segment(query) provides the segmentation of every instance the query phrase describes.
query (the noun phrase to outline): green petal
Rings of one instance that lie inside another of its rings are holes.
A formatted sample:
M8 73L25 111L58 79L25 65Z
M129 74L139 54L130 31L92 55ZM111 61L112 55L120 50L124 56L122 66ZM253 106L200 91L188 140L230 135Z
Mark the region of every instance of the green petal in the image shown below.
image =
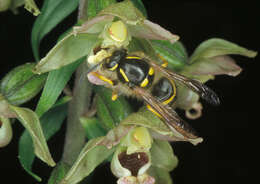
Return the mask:
M174 34L160 26L161 25L152 22L146 19L144 21L136 25L128 25L129 30L132 36L136 37L143 38L151 40L167 40L171 42L172 43L177 42L175 41L179 40L179 36Z
M127 135L135 126L131 125L132 126L126 125L121 125L121 124L117 126L108 132L104 139L101 141L99 145L103 145L107 147L108 148L113 148L111 147L115 146L120 143L121 139Z
M88 55L91 50L94 46L97 43L98 39L96 34L91 34L83 33L75 35L71 33L65 37L54 46L44 58L40 60L40 61L36 66L34 72L39 74L43 73L60 68L76 61L84 56Z
M36 61L39 61L40 57L39 56L39 46L41 41L47 33L48 33L58 24L67 16L71 13L77 8L79 0L45 0L43 6L41 10L41 14L38 16L34 24L32 32L31 40L33 52L35 57Z
M101 163L106 159L114 152L114 148L110 149L109 149L104 146L99 146L100 142L104 139L104 137L100 137L100 138L93 139L88 142L82 150L76 161L68 172L65 177L61 182L60 184L75 184L77 183L86 177Z
M227 56L217 56L215 57L203 59L198 60L190 65L185 66L182 73L185 75L190 75L188 76L194 77L198 79L203 82L207 82L199 79L199 78L207 75L210 76L218 75L222 75L237 76L242 70L235 62L231 57Z
M168 141L157 140L155 139L152 146L151 150L152 160L152 166L163 169L168 172L173 170L178 164L178 159L174 154L171 146Z
M64 98L65 101L62 100L50 110L40 118L40 120L44 136L45 136L46 140L49 140L60 128L66 117L67 113L67 100ZM26 171L38 181L42 180L41 179L40 177L35 174L31 171L33 162L35 157L35 156L33 148L33 141L28 131L25 130L21 137L19 141L19 159L21 164Z
M135 25L138 23L142 22L145 18L142 14L133 4L130 0L125 0L125 1L118 3L113 4L102 10L99 14L104 15L111 15L119 17L121 19L126 22L126 23Z
M146 127L150 129L161 136L166 138L167 136L167 140L180 141L187 141L193 144L193 145L197 145L199 143L203 141L203 139L199 137L192 139L185 139L181 134L176 131L173 133L158 117L151 112L145 108L140 109L137 113L133 113L126 118L121 122L123 126L124 125L136 125Z
M249 50L245 48L233 43L222 39L216 38L212 38L201 43L195 50L190 59L190 63L192 63L202 59L211 58L217 56L233 54L235 54L250 57L255 57L257 54L257 52Z

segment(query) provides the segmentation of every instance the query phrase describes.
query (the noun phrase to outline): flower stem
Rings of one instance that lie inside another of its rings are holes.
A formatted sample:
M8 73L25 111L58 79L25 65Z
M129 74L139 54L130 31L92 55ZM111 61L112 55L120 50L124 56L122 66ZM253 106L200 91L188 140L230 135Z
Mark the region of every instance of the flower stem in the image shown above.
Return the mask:
M73 90L73 97L69 105L68 113L67 126L63 156L62 161L70 165L72 165L78 156L81 150L85 143L85 133L84 129L80 123L79 119L85 112L88 108L89 106L91 93L92 89L92 86L85 77L81 80L80 81L81 77L82 76L86 73L87 69L87 68L83 62L78 68L76 72L74 89ZM87 2L87 0L80 0L79 5L78 20L82 18L82 16L86 16L86 9L81 7L84 6Z

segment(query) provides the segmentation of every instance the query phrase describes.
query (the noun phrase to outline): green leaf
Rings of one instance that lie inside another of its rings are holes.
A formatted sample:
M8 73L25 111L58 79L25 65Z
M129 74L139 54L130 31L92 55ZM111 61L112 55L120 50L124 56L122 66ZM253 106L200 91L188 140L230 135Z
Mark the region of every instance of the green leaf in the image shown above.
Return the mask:
M87 18L89 19L94 17L102 10L112 4L116 3L116 0L90 0L92 1L87 1L86 5L85 5L87 8Z
M142 4L142 0L131 0L132 2L135 6L137 8L141 11L143 15L147 18L147 13L143 3Z
M153 47L158 55L162 57L164 60L168 62L168 67L173 70L179 70L183 68L183 66L185 66L188 60L188 56L185 48L182 43L178 41L174 43L173 44L168 41L164 40L152 40L151 42Z
M35 0L25 0L25 4L24 8L30 12L35 16L37 16L41 13L34 1Z
M102 125L104 125L104 128L108 130L112 129L116 126L126 117L132 112L132 110L130 106L123 96L118 97L118 99L114 101L111 98L112 94L112 90L99 86L95 86L95 91L96 91L98 95L97 100L97 114L98 118L102 121Z
M104 136L106 133L106 132L100 125L100 123L98 119L96 118L92 118L82 117L81 116L80 121L84 128L86 133L86 135L88 139L92 139L98 137Z
M60 104L56 103L58 104L56 105L40 118L40 120L44 136L45 136L46 140L49 140L60 128L66 117L67 113L67 104L64 102L68 101L66 100ZM38 181L42 180L41 179L40 177L35 174L31 171L33 162L35 157L33 149L33 142L30 135L28 131L25 130L21 137L19 141L19 158L20 162L24 169Z
M33 67L34 68L35 64L33 63L28 63L21 65L11 70L1 81L0 86L0 90L1 92L11 104L15 105L19 105L28 101L38 94L39 92L42 88L45 82L47 75L37 75L32 72Z
M40 61L36 66L34 72L40 74L40 73L44 73L53 70L58 69L64 66L72 63L76 61L84 56L88 55L91 50L94 46L97 43L98 39L96 34L81 33L76 35L73 35L73 33L71 33L65 37L54 46L44 58L40 60Z
M101 137L99 138L93 139L88 142L82 150L76 161L68 172L65 177L61 182L60 184L75 184L82 180L82 179L86 177L101 163L106 159L114 152L115 148L109 149L104 146L100 146L99 144L104 138L105 137Z
M171 177L170 173L167 171L160 168L159 168L152 166L151 166L148 171L148 174L154 177L156 184L171 184L173 183Z
M58 163L57 165L52 172L52 173L48 181L48 184L57 184L63 179L67 172L70 168L68 165L63 162Z
M18 12L18 10L17 9L21 6L25 4L25 0L12 0L11 3L10 8L13 12L15 14L19 13Z
M18 119L28 131L33 141L34 148L34 152L38 158L39 158L46 163L51 166L55 166L55 163L52 158L47 145L37 114L35 113L31 110L27 108L23 108L10 105L10 109L12 109L16 115Z
M57 70L51 71L48 75L47 80L45 85L41 96L36 108L36 112L40 118L46 111L52 107L56 101L67 83L76 69L85 59L85 57L84 57L75 62L68 65Z
M117 16L128 24L136 25L137 24L143 21L145 18L142 14L133 4L130 0L125 0L125 1L113 4L102 10L99 14L104 15L110 15Z
M48 33L58 24L67 16L70 14L77 8L79 0L45 0L43 6L41 10L41 13L37 18L33 26L31 39L32 47L35 58L37 62L40 59L39 54L39 46L41 41L47 33Z
M213 38L203 42L196 48L194 52L190 58L190 63L196 62L198 60L209 58L211 58L217 56L232 54L236 54L249 57L255 57L257 54L257 52L249 50L231 42L221 39L217 38Z
M168 172L173 170L177 166L178 162L178 160L176 156L174 154L171 146L168 141L165 141L154 139L151 150L152 160L152 165L159 168L163 169Z
M199 137L193 139L189 139L182 137L184 136L175 130L174 133L172 129L172 131L155 115L150 111L145 108L140 109L137 113L133 113L126 118L120 123L123 125L133 125L142 126L150 129L161 136L166 137L167 137L167 140L178 141L187 141L193 144L193 145L197 145L199 143L203 141L203 139Z

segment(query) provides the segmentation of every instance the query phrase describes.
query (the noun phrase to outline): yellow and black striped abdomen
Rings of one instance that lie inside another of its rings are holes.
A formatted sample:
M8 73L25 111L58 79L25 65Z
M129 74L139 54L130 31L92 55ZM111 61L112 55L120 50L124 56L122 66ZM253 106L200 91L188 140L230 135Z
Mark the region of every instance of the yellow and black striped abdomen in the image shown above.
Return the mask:
M173 80L167 79L169 78L162 77L159 81L154 84L151 92L153 96L154 96L161 102L165 104L169 104L173 102L175 100L176 96L176 86Z
M119 67L117 70L118 74L118 77L121 82L128 83L132 85L136 85L142 87L146 87L150 84L152 83L154 75L154 71L153 69L147 62L136 56L127 56L124 60L120 62Z

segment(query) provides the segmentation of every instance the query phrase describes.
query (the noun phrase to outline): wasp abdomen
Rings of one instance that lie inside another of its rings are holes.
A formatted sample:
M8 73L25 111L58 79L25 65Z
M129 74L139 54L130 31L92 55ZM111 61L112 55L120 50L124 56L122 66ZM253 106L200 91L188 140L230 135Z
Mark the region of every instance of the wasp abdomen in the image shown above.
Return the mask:
M146 62L142 60L138 57L133 56L129 56L125 58L124 61L120 62L119 67L118 71L117 69L119 80L125 83L130 83L141 87L145 87L152 83L154 74L153 68Z
M167 79L169 78L162 77L156 84L155 83L151 92L153 96L155 96L159 101L165 103L163 104L168 104L174 101L176 96L176 87L174 81Z

